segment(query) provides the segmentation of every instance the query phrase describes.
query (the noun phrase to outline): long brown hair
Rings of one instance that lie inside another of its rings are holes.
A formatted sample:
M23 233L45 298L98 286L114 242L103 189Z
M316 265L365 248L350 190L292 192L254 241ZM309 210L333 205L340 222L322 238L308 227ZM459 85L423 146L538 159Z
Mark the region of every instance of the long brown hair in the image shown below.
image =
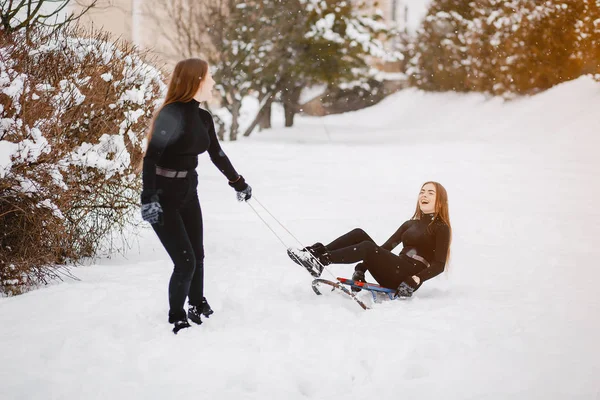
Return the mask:
M433 181L424 182L421 188L422 190L426 184L434 184L436 191L436 201L434 211L434 217L430 225L434 223L437 220L441 221L449 227L449 243L446 261L448 263L450 256L450 246L452 239L452 230L449 216L448 197L447 191L440 183ZM417 200L416 209L412 219L416 220L420 220L423 215L419 205L419 200Z
M204 60L196 58L190 58L178 62L175 67L170 78L167 93L163 103L155 113L150 124L149 129L146 136L149 144L155 121L158 114L166 105L177 102L187 102L191 101L198 90L202 81L204 80L208 72L208 63Z

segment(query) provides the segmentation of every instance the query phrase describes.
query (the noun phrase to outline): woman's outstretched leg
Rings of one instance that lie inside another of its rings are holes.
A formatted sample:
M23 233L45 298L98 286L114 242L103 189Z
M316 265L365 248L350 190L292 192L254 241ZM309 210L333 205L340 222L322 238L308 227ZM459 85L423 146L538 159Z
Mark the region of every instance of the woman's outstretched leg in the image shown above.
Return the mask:
M351 246L358 245L365 243L371 243L375 245L374 240L363 230L359 228L356 228L351 231L337 238L327 245L325 246L320 241L299 251L301 253L296 252L298 256L304 253L303 257L312 258L311 255L318 259L331 252L347 248ZM338 261L341 263L347 263L353 261ZM364 247L370 245L362 245ZM328 260L320 260L326 262Z
M336 250L325 252L324 257L328 259L329 263L344 264L354 263L375 257L380 250L380 247L372 241L365 240L359 243L349 245L345 247Z
M363 242L371 242L375 245L375 241L363 230L359 228L357 228L339 237L328 244L324 247L330 252L342 249L352 245L359 244Z
M357 228L337 238L326 246L321 243L316 243L301 250L293 249L288 249L288 254L293 261L303 266L314 276L319 276L322 271L323 267L332 263L353 263L365 259L368 255L377 251L378 247L372 238L363 229Z

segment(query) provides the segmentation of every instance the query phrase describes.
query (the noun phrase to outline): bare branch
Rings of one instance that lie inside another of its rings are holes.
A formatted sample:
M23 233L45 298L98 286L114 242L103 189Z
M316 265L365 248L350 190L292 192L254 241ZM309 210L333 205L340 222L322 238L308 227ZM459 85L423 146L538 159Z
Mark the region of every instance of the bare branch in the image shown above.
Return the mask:
M9 0L8 7L2 9L0 19L3 27L7 32L16 31L23 29L27 29L37 25L53 28L58 28L69 24L79 19L92 8L96 7L98 0L94 0L86 6L78 13L73 12L66 17L64 21L58 21L59 14L70 4L71 0L21 0L18 5L13 5L13 0ZM47 3L57 3L58 5L54 10L44 14L42 8ZM25 16L22 21L17 17L22 11L26 6ZM48 21L54 16L54 21L50 22Z

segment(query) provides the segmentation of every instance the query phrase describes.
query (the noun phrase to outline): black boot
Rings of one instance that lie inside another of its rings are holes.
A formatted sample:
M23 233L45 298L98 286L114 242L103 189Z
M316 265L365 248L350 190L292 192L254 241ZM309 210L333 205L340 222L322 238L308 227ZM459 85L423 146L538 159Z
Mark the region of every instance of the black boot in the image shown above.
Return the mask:
M183 319L185 320L175 321L174 324L173 333L176 334L180 331L180 330L191 327L187 320Z
M201 306L194 306L190 305L188 309L188 311L187 315L190 320L195 323L199 325L202 324L201 316L202 314L202 310Z
M327 253L327 249L322 243L318 242L314 244L303 249L304 250L309 252L318 258L320 256L326 253Z
M323 267L326 266L330 265L332 263L330 254L328 253L330 252L324 252L315 257L319 260L320 263ZM322 269L324 268L321 268L320 272L322 272Z
M325 247L321 243L321 247L316 250L314 248L315 245L300 249L289 248L287 251L288 256L296 263L304 267L315 277L319 277L323 271L323 267L331 264L330 256Z
M215 312L212 310L205 297L203 297L202 303L200 307L201 307L201 313L207 318Z
M352 280L355 281L362 282L366 282L365 277L365 272L361 271L362 270L355 269L355 270L352 276ZM359 292L363 289L356 287L352 286L351 289L354 292Z
M326 247L322 243L318 242L310 246L305 247L301 249L291 248L288 249L288 254L293 261L299 265L303 265L302 264L299 259L306 258L310 258L311 255L318 259L318 257L327 252Z
M202 324L201 315L207 318L214 313L204 296L201 305L197 306L190 305L188 309L188 318L193 322L197 324Z

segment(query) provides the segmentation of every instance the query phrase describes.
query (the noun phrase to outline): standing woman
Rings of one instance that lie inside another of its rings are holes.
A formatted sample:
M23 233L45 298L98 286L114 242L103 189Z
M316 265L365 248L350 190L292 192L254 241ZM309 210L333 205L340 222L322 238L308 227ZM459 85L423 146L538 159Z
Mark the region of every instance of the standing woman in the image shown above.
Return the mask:
M196 170L199 155L207 151L214 165L223 173L237 193L238 201L248 201L251 196L252 189L237 172L219 145L211 114L200 107L200 102L211 100L214 82L206 61L199 59L185 59L176 65L170 80L165 100L152 122L147 150L143 162L143 190L141 196L142 219L150 223L174 264L174 268L169 284L169 323L174 324L173 333L190 326L187 318L198 324L202 324L201 315L208 316L213 313L203 293L204 275L203 221L197 191L198 176ZM185 298L189 298L187 316L184 308Z
M293 261L303 266L316 276L320 275L324 266L334 263L348 264L362 261L356 265L352 279L365 282L365 272L369 271L376 281L382 286L396 290L396 294L403 297L410 297L423 283L444 271L450 250L451 236L447 191L440 183L429 181L422 185L413 217L401 225L397 230L382 246L378 246L375 242L364 230L357 228L341 236L325 246L321 242L303 249L288 249L288 254ZM398 255L391 252L402 242L403 248Z

